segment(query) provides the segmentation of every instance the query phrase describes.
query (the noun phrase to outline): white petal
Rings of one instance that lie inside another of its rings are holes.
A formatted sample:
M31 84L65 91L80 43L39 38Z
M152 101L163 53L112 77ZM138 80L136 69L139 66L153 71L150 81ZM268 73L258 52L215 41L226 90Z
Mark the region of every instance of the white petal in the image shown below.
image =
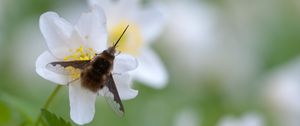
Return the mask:
M70 110L71 119L76 123L80 125L82 125L91 122L94 116L95 112L95 102L97 94L88 90L88 89L82 87L78 80L77 82L73 83L69 85L69 90Z
M45 52L41 54L38 58L36 62L36 71L38 74L39 75L45 79L53 82L59 84L66 84L68 83L70 78L67 76L65 76L61 74L56 73L47 69L46 66L46 65L50 63L50 62L57 61L57 59L47 51L45 51Z
M130 55L124 54L120 54L118 55L117 55L115 59L114 64L113 72L116 73L123 73L134 69L137 68L138 64L137 59Z
M161 33L163 30L163 26L165 23L165 18L163 14L160 12L163 11L158 8L160 7L150 7L140 12L137 17L137 22L141 28L142 35L145 42L154 42L154 39L158 39L157 38Z
M70 47L70 46L67 42L71 35L73 31L72 25L68 22L62 18L58 16L59 15L53 12L47 12L41 15L39 23L40 29L45 39L46 39L47 45L51 52L55 57L62 58L69 54L68 50Z
M92 48L96 50L98 52L102 52L107 46L107 38L106 23L106 19L105 15L103 11L100 7L95 7L90 11L92 12L82 14L76 26L76 29L80 34L83 39L83 42L86 47Z
M128 73L124 74L120 74L122 75L114 74L113 76L115 83L121 99L123 100L127 100L135 98L138 94L138 91L131 88L130 86L132 82L132 78L130 77Z
M139 60L139 67L133 72L135 79L139 80L139 81L143 82L143 84L150 86L154 88L162 88L166 86L168 79L168 75L166 70L163 64L159 58L152 50L148 49L144 49L141 55L138 60Z

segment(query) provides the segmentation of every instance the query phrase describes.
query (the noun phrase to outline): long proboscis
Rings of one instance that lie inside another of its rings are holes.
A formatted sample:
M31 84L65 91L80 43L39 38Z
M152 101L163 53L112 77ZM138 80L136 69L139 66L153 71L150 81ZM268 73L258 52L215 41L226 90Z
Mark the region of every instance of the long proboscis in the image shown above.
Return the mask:
M113 46L115 48L123 36L127 30L129 26L128 24L126 27L119 38L115 43Z

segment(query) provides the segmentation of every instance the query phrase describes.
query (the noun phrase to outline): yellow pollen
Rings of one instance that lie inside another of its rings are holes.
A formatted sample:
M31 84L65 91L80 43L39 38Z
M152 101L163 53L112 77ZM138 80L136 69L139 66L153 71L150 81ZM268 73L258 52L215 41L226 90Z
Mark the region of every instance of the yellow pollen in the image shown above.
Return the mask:
M70 74L71 79L74 80L80 77L80 71L81 73L80 69L76 69L73 67L69 66L65 68Z
M75 60L88 60L92 59L95 55L95 51L91 48L86 48L88 49L83 48L83 46L81 46L74 51L72 49L68 50L72 53L72 55L64 57L65 62L66 61Z
M127 31L122 38L118 44L117 49L117 50L121 50L119 51L126 53L136 56L137 56L140 54L141 48L143 44L143 40L139 26L135 24L127 22L128 21L123 21L113 27L112 26L109 30L109 39L110 45L113 45L116 40L118 40L118 39L126 26L129 25L129 27Z
M71 55L64 57L64 61L83 60L90 60L95 56L96 52L91 48L84 48L83 46L79 46L81 47L77 48L74 52L73 49L69 49L69 50L71 53ZM80 69L77 69L70 66L69 66L65 68L69 73L72 80L74 80L80 77L80 71L81 73Z

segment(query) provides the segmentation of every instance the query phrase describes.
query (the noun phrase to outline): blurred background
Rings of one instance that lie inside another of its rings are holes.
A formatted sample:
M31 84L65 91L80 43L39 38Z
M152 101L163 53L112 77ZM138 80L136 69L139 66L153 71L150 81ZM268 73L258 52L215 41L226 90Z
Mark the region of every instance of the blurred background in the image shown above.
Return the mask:
M137 82L132 86L140 92L135 99L123 102L126 110L126 115L123 119L116 116L102 98L98 99L96 105L96 114L94 120L87 126L104 125L111 126L115 125L130 126L300 126L300 0L253 0L249 1L233 0L163 0L159 1L141 0L141 4L158 4L166 17L166 24L162 33L151 46L159 54L169 73L169 81L167 86L163 89L158 90L142 85ZM88 8L86 0L0 0L0 126L8 126L29 125L35 121L40 109L56 85L41 78L35 73L35 62L37 58L47 47L38 26L39 15L49 10L54 11L70 21L74 21ZM69 121L69 109L68 90L65 86L55 99L49 110Z

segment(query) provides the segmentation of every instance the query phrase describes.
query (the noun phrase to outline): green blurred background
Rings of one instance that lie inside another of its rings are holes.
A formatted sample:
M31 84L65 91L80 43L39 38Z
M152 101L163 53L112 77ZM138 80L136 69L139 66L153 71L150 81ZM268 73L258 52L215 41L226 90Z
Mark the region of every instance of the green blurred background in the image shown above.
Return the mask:
M159 4L163 7L168 19L164 31L152 46L158 52L168 71L170 77L167 88L156 90L135 82L134 88L139 90L139 94L135 99L123 102L126 110L125 118L118 118L101 97L97 100L95 118L89 126L103 125L110 126L120 125L125 126L226 126L221 124L222 120L229 115L239 121L246 113L255 113L262 120L262 124L244 125L247 126L300 126L300 122L296 120L300 117L300 86L294 86L294 93L289 94L289 90L283 91L282 95L287 94L287 98L291 97L291 104L296 103L293 107L286 106L276 103L285 103L285 97L277 99L273 86L273 75L282 71L288 71L282 75L287 77L290 70L284 70L300 67L300 62L296 60L300 55L300 1L294 0L254 0L250 1L236 0L201 0L195 1L166 0L162 1L143 1L142 4L154 3ZM39 30L38 23L39 16L43 13L50 10L58 13L70 20L78 18L81 13L87 9L87 3L83 0L0 0L0 125L7 126L29 125L35 121L41 107L54 88L54 84L39 77L35 72L35 60L46 48L45 42ZM65 86L51 105L49 110L65 119L70 120L67 88ZM276 116L287 114L289 120ZM296 74L294 80L300 79L300 74ZM277 111L279 107L283 111ZM295 84L300 85L300 81ZM236 126L245 126L241 124Z

